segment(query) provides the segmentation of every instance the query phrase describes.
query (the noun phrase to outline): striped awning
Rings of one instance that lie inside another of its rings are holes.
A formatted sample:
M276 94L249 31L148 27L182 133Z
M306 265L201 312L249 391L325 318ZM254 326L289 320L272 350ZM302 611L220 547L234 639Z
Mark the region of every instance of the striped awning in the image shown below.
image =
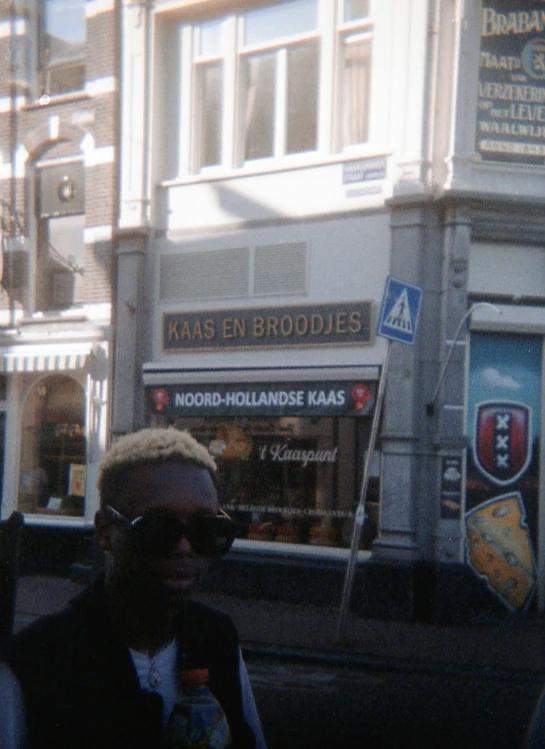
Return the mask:
M82 369L86 365L90 349L67 350L63 352L56 351L50 346L39 352L35 346L32 350L6 352L0 349L0 373L6 374L15 373L54 372Z

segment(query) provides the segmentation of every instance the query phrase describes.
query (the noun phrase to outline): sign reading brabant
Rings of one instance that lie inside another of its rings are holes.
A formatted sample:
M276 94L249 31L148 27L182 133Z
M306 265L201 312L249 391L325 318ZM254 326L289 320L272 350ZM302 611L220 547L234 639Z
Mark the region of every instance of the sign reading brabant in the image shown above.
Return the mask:
M476 144L476 149L483 160L487 160L541 165L545 164L545 0L484 0L482 14Z
M367 344L372 343L372 301L365 301L342 304L332 304L281 308L243 309L182 313L165 313L163 319L163 347L166 352L226 348L253 348L296 345L301 346Z

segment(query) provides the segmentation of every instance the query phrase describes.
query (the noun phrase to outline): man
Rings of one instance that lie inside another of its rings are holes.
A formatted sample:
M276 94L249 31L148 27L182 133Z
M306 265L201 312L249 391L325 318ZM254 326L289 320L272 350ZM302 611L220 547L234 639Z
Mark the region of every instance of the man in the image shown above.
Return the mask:
M9 640L1 655L6 667L0 681L8 684L5 714L0 717L0 732L7 722L19 722L4 733L20 737L26 730L28 748L93 749L160 749L172 709L178 697L179 675L185 669L208 668L211 690L224 709L235 749L265 746L234 625L229 618L189 599L213 558L227 552L234 538L234 525L219 508L214 462L205 448L187 433L171 429L146 429L118 440L103 459L99 479L101 505L95 520L97 540L105 555L105 575L72 603L69 609L36 622Z
M539 697L529 724L523 744L524 749L545 749L545 689L543 689Z

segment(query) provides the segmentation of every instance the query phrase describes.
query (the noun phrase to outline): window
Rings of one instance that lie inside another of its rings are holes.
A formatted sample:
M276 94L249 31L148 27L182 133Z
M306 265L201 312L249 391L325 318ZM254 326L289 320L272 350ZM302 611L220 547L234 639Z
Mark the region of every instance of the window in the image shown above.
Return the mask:
M358 32L352 33L341 34L340 97L341 101L339 115L342 147L366 142L368 138L368 113L367 108L369 99L370 77L371 35Z
M218 467L218 479L221 489L223 506L237 522L239 538L257 541L346 548L350 546L361 481L361 460L358 456L368 439L369 424L352 418L256 417L232 418L176 418L174 426L188 430L214 454ZM368 549L377 533L379 481L376 470L370 482L366 508L367 518L360 548ZM157 415L155 423L166 426L168 420Z
M270 8L261 8L245 13L241 20L244 30L244 43L241 49L241 65L244 90L244 160L269 157L314 150L317 146L318 73L319 60L317 33L317 0L295 0L297 1Z
M221 148L223 108L222 104L223 82L223 61L221 56L222 52L223 25L221 21L215 20L210 22L202 24L195 29L195 42L197 50L195 65L195 76L196 100L194 129L198 154L198 163L203 167L221 164Z
M39 310L61 309L69 307L73 302L75 282L75 274L83 272L84 238L84 168L81 160L47 166L39 166L36 171L37 183L37 238L36 263L35 307Z
M86 448L84 419L85 401L82 385L66 375L51 375L40 380L33 385L25 401L22 413L18 509L25 513L33 513L80 516L84 514Z
M181 67L182 117L190 107L192 114L181 126L182 163L194 172L211 167L235 168L258 161L291 159L298 155L338 151L369 142L369 112L373 26L371 15L371 0L292 0L218 17L204 22L180 26L178 59Z
M39 14L38 57L40 76L39 96L47 96L83 90L85 81L86 0L41 0Z

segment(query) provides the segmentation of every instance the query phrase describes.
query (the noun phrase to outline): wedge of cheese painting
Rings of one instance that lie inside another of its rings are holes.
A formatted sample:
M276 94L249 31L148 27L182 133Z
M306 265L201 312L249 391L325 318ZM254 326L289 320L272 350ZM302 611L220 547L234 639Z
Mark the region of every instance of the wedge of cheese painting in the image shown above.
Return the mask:
M478 574L484 576L491 588L510 609L522 610L530 598L536 582L536 565L531 540L526 522L524 507L520 493L514 492L488 501L476 507L466 514L467 537L469 549L470 564Z

